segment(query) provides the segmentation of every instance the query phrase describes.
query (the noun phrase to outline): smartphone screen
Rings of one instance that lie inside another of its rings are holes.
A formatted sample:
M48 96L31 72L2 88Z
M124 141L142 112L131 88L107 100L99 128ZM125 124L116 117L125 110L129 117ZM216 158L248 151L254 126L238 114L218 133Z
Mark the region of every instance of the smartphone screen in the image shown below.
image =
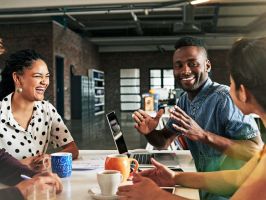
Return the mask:
M174 193L174 189L176 188L173 187L160 187L167 192L171 193L172 195Z

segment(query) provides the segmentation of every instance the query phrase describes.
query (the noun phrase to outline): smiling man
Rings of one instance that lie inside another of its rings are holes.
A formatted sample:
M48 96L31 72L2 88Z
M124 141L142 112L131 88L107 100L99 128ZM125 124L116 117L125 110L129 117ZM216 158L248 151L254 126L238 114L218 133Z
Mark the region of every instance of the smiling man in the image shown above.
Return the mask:
M231 98L229 92L230 87L213 82L208 75L211 69L211 64L208 58L206 49L202 40L191 37L184 37L176 42L173 58L173 66L175 78L178 84L186 93L181 96L176 106L170 112L170 119L164 129L160 130L155 129L163 112L161 109L153 119L142 110L134 111L133 118L136 123L135 127L139 133L143 134L151 144L160 149L165 149L176 139L177 135L183 134L194 159L197 170L201 172L211 171L215 171L223 169L235 169L240 167L243 162L249 160L262 146L262 142L258 128L253 118L249 116L244 116L240 110L236 107ZM228 199L225 197L221 197L202 191L200 192L201 199Z

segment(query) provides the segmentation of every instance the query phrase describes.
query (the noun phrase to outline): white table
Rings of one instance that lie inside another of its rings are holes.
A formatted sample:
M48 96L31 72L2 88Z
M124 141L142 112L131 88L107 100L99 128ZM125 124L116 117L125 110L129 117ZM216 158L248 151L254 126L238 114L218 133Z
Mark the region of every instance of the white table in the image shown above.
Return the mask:
M67 178L63 178L62 180L64 188L62 193L57 196L57 200L68 200L72 199L87 200L91 199L88 193L88 189L98 189L96 174L99 171L103 170L103 166L94 170L78 171L72 171L72 176ZM99 162L103 162L104 158L105 160L106 155L116 153L118 152L115 150L80 150L80 160L87 160L94 159L103 160ZM179 157L180 167L185 171L195 171L195 167L191 155L189 151L176 151L180 155ZM176 194L193 199L199 199L198 190L192 189L187 188L177 187Z
M61 179L63 184L63 192L57 195L57 200L88 200L92 199L88 193L89 189L99 190L97 182L96 173L103 170L104 166L104 160L107 155L111 154L115 154L119 153L115 150L80 150L80 156L78 162L93 160L98 163L100 163L100 165L97 169L91 170L77 171L73 170L71 177ZM178 150L180 151L176 151L178 155L178 162L180 163L180 167L185 171L196 171L191 155L189 151L182 151ZM198 200L199 198L198 190L180 187L177 186L176 193L178 195L192 199ZM8 186L0 184L0 189Z

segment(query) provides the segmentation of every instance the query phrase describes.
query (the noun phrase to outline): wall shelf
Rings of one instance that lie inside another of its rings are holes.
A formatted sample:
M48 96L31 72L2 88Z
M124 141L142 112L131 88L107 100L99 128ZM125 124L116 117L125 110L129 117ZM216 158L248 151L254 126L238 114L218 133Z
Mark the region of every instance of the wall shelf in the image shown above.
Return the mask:
M92 99L93 105L94 115L99 115L104 114L105 100L104 81L104 72L99 70L92 69L89 71L89 75L92 83Z

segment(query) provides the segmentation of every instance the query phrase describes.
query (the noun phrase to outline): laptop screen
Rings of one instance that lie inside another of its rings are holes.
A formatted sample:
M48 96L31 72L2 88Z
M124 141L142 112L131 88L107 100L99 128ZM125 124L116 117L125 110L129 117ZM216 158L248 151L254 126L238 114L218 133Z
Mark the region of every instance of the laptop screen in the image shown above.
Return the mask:
M107 119L112 135L117 148L120 154L128 153L128 150L123 136L119 122L116 115L114 111L110 112L111 113L106 114Z

